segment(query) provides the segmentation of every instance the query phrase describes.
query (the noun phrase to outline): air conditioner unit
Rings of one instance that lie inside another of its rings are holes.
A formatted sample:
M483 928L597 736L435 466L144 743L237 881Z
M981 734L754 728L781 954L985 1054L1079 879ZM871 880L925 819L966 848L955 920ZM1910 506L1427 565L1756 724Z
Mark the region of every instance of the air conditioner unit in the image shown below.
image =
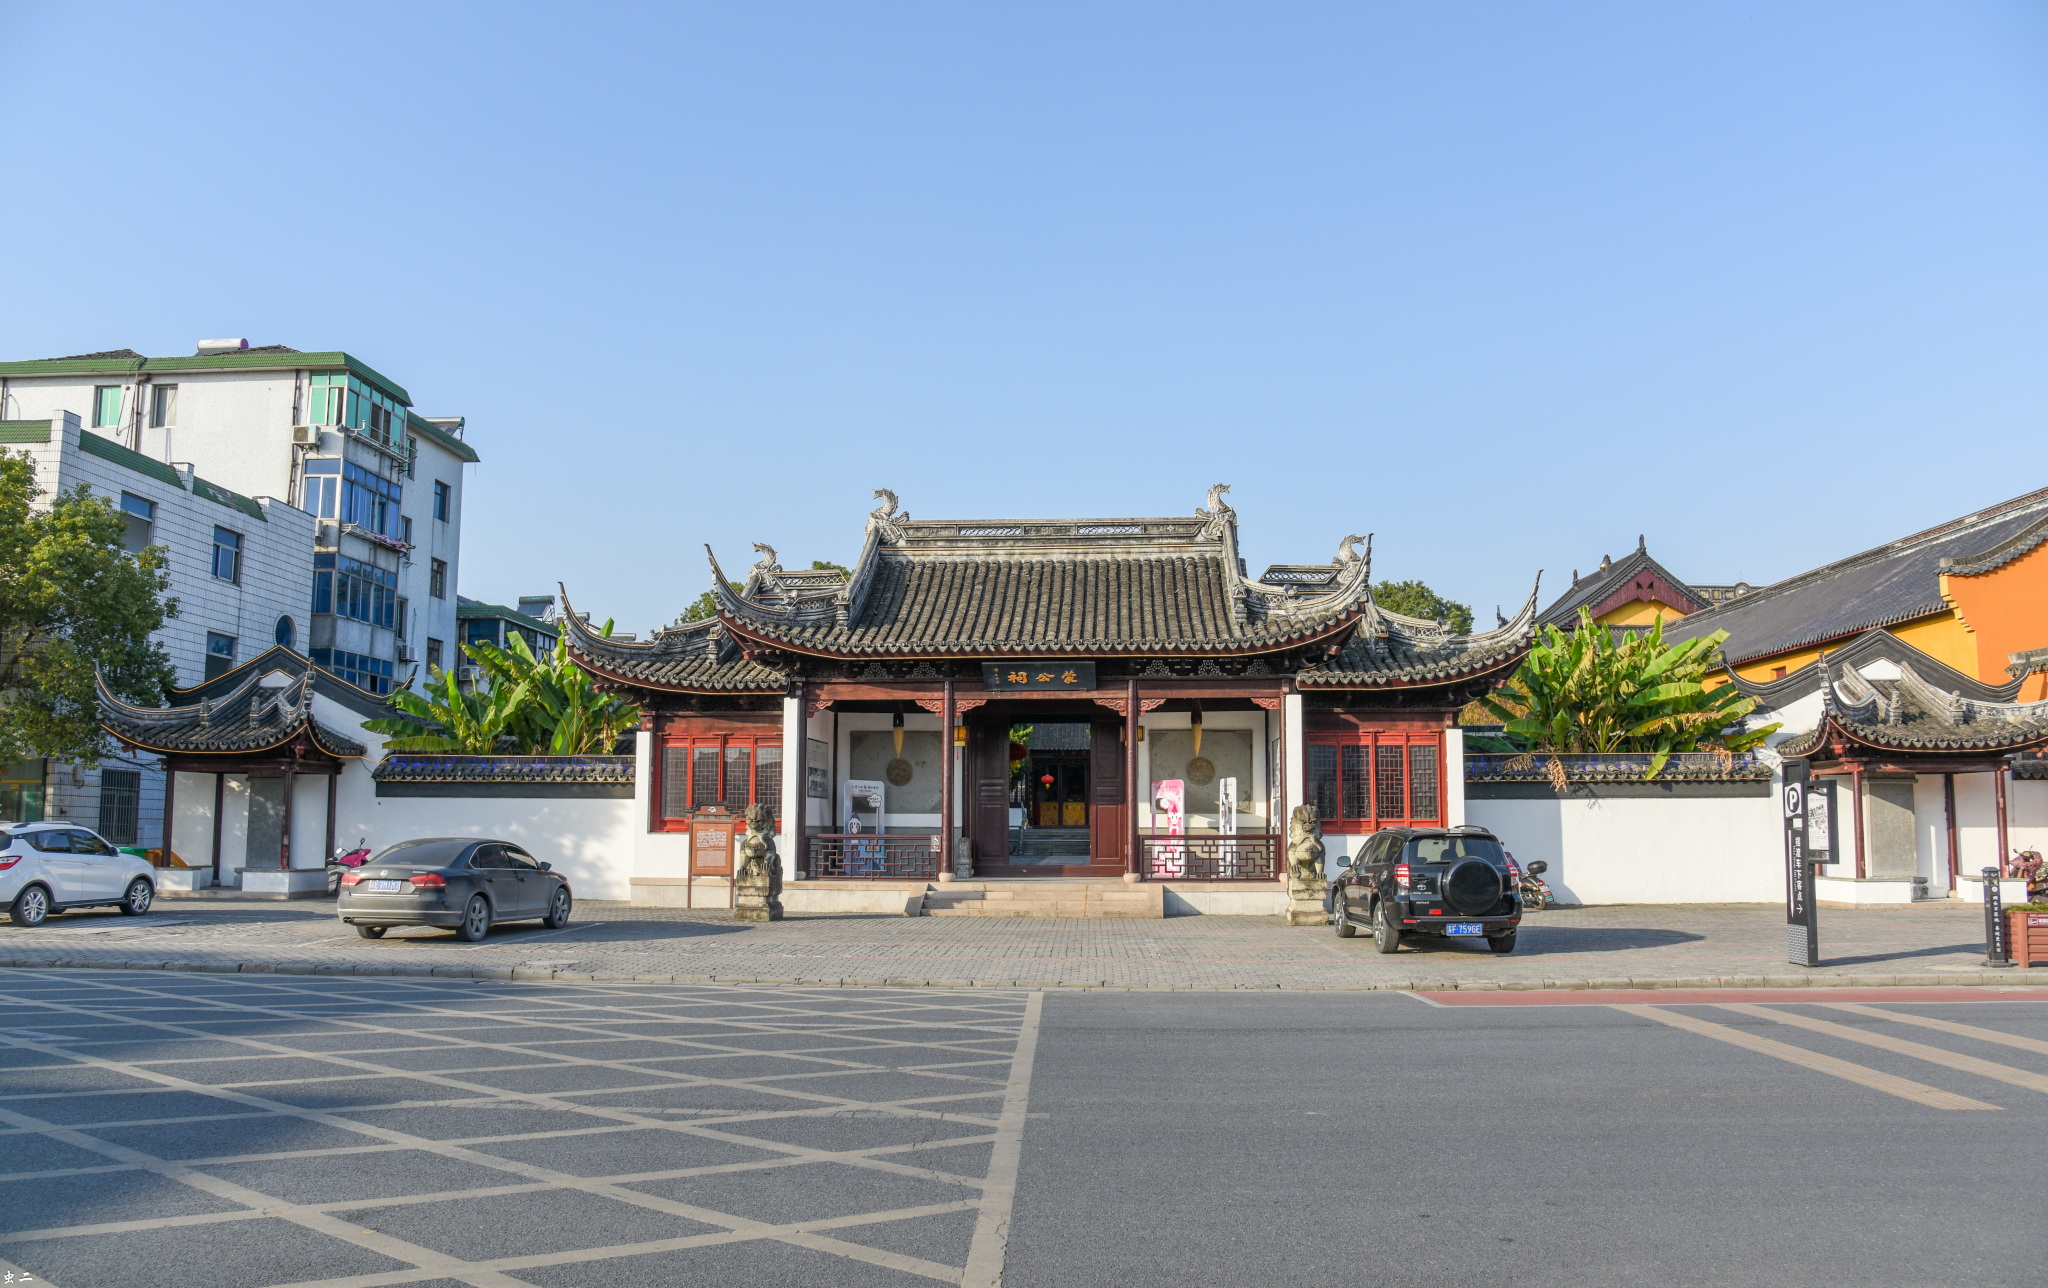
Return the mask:
M305 445L318 446L320 439L320 431L318 427L309 425L293 426L292 433L292 441L294 445Z
M418 661L416 653L412 646L408 644L399 644L398 649L398 661L402 663L412 663Z
M477 667L460 667L457 672L458 685L473 685L476 679Z

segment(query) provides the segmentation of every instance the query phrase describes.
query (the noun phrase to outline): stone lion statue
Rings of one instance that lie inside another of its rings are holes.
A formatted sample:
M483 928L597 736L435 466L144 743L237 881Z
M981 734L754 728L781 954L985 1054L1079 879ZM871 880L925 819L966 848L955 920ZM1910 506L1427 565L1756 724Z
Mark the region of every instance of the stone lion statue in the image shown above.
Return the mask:
M774 839L772 811L764 804L753 804L745 812L746 832L738 847L738 862L735 874L735 918L739 920L780 920L783 914L779 898L782 886L781 866Z
M1321 838L1320 824L1314 805L1303 804L1296 807L1290 814L1288 847L1289 877L1292 882L1314 885L1320 895L1324 880L1323 862L1325 851Z

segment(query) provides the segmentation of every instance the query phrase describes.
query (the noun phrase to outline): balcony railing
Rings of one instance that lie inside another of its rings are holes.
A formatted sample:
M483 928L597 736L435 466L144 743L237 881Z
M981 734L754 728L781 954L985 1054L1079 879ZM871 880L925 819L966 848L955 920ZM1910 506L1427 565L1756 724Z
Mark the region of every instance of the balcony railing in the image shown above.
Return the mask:
M808 874L815 879L934 880L940 873L939 835L890 835L865 833L861 834L815 834L807 837Z
M1203 881L1272 881L1280 878L1284 838L1278 834L1238 835L1141 836L1142 870L1148 879Z

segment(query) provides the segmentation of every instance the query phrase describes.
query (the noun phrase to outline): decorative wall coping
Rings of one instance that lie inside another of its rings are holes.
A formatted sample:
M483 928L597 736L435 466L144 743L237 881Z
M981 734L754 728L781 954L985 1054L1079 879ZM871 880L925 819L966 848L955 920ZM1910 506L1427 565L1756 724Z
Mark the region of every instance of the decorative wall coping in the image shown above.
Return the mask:
M1560 782L1570 783L1619 782L1729 782L1768 781L1772 776L1772 768L1752 752L1734 753L1727 764L1710 752L1677 753L1670 756L1653 781L1647 777L1654 755L1650 753L1468 753L1465 758L1466 782Z
M372 777L379 782L551 783L591 783L630 784L634 781L635 757L596 755L568 756L491 756L438 753L389 753L373 771Z

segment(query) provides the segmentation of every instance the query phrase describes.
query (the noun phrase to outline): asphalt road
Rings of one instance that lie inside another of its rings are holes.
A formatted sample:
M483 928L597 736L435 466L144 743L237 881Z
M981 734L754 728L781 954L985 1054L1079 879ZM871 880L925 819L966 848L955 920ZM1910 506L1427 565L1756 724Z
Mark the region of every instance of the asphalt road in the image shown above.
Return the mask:
M0 972L0 1270L66 1288L444 1285L1178 1284L2037 1284L2048 1243L2036 1214L2040 1112L2048 1105L2048 990L1822 993L1459 995L1162 993L268 978L55 970Z

